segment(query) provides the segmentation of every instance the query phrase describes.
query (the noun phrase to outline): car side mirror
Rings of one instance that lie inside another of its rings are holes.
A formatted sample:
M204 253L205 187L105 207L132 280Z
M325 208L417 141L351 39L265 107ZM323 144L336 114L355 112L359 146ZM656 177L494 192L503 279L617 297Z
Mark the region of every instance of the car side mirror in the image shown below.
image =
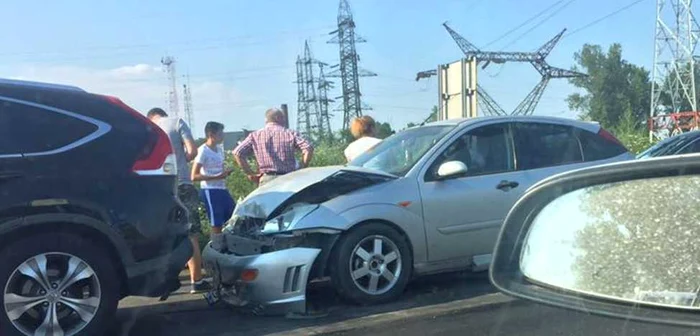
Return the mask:
M468 171L467 167L463 162L459 161L449 161L441 164L437 171L437 178L441 180L460 177L466 175L467 171Z
M583 312L645 322L700 327L700 245L697 240L700 235L700 209L696 205L700 199L700 155L684 155L608 164L555 175L537 183L522 196L508 214L497 241L490 270L490 280L501 292L523 299Z

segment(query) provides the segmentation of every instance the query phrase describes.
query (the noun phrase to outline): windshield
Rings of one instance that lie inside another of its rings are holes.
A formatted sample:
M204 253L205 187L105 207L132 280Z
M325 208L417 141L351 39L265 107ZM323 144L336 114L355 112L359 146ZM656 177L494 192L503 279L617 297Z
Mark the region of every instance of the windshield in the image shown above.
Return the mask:
M352 161L348 163L348 166L360 167L373 169L403 177L430 148L456 126L425 126L406 130L396 134L386 139Z
M669 155L677 154L678 151L696 139L696 137L690 136L676 136L664 140L649 148L637 156L637 159L639 159Z

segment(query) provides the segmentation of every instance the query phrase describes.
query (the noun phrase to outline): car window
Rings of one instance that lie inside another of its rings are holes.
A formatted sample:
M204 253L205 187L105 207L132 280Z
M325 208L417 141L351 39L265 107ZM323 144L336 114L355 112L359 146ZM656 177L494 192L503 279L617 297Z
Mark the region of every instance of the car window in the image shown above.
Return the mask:
M542 123L516 123L514 129L514 136L517 164L519 170L535 169L540 168L560 165L569 163L582 162L583 160L580 144L578 140L574 135L573 128L567 126Z
M422 157L431 148L443 137L455 128L453 126L425 126L406 130L393 135L379 143L356 158L352 161L348 163L348 166L360 167L374 169L399 176L405 175Z
M689 144L678 152L678 154L683 154L700 153L700 138L696 138L693 142Z
M95 125L67 115L31 106L9 102L1 102L0 107L0 120L2 120L2 134L12 139L23 139L14 145L13 149L0 149L17 153L25 154L38 153L58 149L74 142L88 135L98 129ZM31 136L26 136L27 130L31 130ZM56 133L57 129L64 130Z
M498 124L483 126L469 131L462 135L453 142L443 151L435 162L431 166L425 180L433 180L440 165L449 161L459 161L464 163L467 167L468 171L467 176L490 174L509 171L514 169L514 164L512 154L510 134L507 124Z
M584 130L579 130L576 135L580 141L583 152L583 157L585 161L592 161L608 159L625 153L627 149L619 144L608 140L595 133Z

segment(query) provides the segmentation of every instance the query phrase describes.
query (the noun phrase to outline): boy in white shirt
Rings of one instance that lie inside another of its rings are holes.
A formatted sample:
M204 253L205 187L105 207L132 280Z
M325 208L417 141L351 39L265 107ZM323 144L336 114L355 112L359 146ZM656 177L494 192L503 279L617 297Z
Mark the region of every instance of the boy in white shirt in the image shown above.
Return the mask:
M212 228L212 233L217 234L221 233L222 227L230 218L236 205L226 186L225 179L231 174L232 169L225 168L225 154L219 145L223 142L224 134L223 135L224 125L217 122L208 122L205 127L206 142L198 148L198 153L193 162L191 177L192 181L200 181L200 196L205 206Z

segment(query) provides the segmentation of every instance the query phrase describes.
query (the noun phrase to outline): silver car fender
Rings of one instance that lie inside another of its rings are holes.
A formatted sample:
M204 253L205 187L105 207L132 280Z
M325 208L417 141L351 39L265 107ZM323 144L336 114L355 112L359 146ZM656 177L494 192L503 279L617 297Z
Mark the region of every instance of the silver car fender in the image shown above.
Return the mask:
M361 223L371 221L385 221L393 224L400 229L407 238L413 250L413 263L422 263L427 261L426 236L422 218L406 208L393 204L376 203L361 205L343 211L339 215L347 225L343 230L348 230ZM420 203L409 205L409 207L416 206L420 207Z

